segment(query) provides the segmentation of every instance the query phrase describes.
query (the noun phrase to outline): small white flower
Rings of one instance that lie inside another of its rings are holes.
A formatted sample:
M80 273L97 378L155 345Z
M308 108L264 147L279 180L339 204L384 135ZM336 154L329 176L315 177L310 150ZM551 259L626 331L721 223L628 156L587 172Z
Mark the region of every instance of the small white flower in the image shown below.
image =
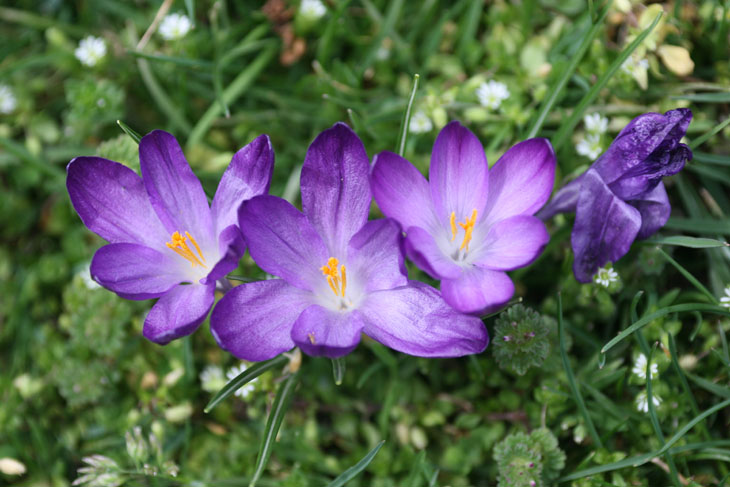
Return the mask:
M642 353L637 358L632 370L633 373L640 378L645 380L646 378L647 357ZM651 378L654 379L658 374L658 365L654 361L651 365L650 370Z
M327 11L326 6L319 0L302 0L300 4L299 13L303 16L309 19L314 20L318 19L325 15Z
M225 385L226 381L224 377L222 368L216 365L209 365L204 368L199 377L201 382L202 389L208 392L216 392L222 388Z
M727 285L724 290L725 296L721 297L720 300L721 306L728 308L730 308L730 285Z
M638 72L645 71L649 68L649 61L646 59L638 59L633 56L631 56L622 64L621 69L627 73L633 75Z
M640 412L649 413L649 408L647 395L645 390L637 395L636 400L636 406L638 411ZM661 398L654 394L652 396L652 401L655 407L658 407L662 402Z
M481 84L476 91L476 95L481 105L493 110L498 108L503 100L507 99L510 95L510 92L505 84L494 80L489 81Z
M235 395L245 400L255 389L254 383L258 380L258 377L236 390ZM233 379L245 371L249 367L245 364L242 363L237 366L232 367L226 374L229 381Z
M596 134L588 134L585 138L581 139L576 146L576 150L579 154L587 157L593 160L597 159L603 151L601 144L600 135Z
M0 85L0 113L9 114L13 112L17 106L17 100L9 86L2 84L4 85Z
M79 45L74 53L77 59L83 64L89 66L94 66L106 56L106 45L103 39L93 36L89 36L80 41Z
M161 36L166 40L177 40L182 38L192 29L192 22L187 16L179 13L173 13L164 17L164 18L160 24L158 31Z
M616 271L611 268L600 268L595 275L594 278L595 283L607 288L613 283L618 282L618 275Z
M433 127L432 121L424 112L420 110L413 114L410 120L409 127L409 131L413 133L423 133L431 131Z
M585 115L583 120L585 128L588 133L595 134L602 134L606 132L608 127L608 119L604 117L598 113L594 113Z

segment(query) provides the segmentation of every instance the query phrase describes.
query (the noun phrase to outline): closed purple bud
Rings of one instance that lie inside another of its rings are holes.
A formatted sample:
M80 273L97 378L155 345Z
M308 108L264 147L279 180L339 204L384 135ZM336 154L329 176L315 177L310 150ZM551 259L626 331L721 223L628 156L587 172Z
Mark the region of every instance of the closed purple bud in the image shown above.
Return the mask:
M665 224L672 210L661 178L678 173L692 156L691 149L680 141L685 134L692 117L690 109L680 108L664 113L646 113L635 118L620 132L606 152L582 175L558 191L550 203L537 216L544 220L558 213L575 212L576 218L570 242L575 254L573 269L578 282L590 282L596 271L608 262L615 262L628 252L634 240L648 238Z

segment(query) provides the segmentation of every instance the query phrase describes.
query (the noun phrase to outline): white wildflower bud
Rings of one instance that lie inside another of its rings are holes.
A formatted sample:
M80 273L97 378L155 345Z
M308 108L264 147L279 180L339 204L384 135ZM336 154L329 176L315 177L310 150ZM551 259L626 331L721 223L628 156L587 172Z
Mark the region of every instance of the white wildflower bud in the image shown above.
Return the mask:
M149 454L149 449L144 437L143 439L141 428L137 426L131 431L126 431L125 436L127 453L134 462L141 463L147 459Z
M5 458L0 458L0 472L6 475L20 476L26 473L26 466L21 462L15 459L7 457L3 457Z
M6 85L2 84L0 87L0 113L5 114L9 114L13 112L17 106L17 101L15 96L10 87Z
M191 404L188 402L186 402L181 404L167 409L164 413L165 418L170 422L175 423L183 422L191 416L193 411Z

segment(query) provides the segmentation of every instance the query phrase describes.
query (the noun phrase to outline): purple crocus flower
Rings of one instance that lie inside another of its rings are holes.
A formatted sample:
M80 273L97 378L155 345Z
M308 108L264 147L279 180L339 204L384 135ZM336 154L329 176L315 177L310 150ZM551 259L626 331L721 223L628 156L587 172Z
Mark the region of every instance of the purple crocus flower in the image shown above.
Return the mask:
M687 160L692 158L692 151L679 141L685 134L692 117L691 110L683 108L669 111L664 114L648 113L636 117L621 131L604 154L582 175L558 191L553 199L538 216L544 220L562 212L576 212L576 217L571 238L571 243L575 256L573 267L574 275L579 282L590 282L597 270L608 262L615 262L628 252L634 240L647 238L664 226L672 210L661 178L680 172Z
M140 165L143 178L122 164L97 157L77 157L67 166L67 188L73 205L84 224L92 231L110 243L95 252L90 268L93 279L124 298L136 300L160 298L147 315L142 333L150 340L162 344L193 332L204 320L213 304L216 282L236 267L246 248L237 223L237 210L243 200L268 192L273 168L274 155L268 136L262 135L236 153L223 175L211 207L200 183L189 166L177 141L171 134L157 130L143 137L139 144Z
M335 358L347 354L358 345L362 332L385 345L408 354L431 357L450 357L481 352L488 343L487 331L480 319L454 312L433 287L407 279L401 249L401 233L396 223L388 219L368 221L371 196L368 178L369 162L362 142L346 125L338 123L318 136L309 147L301 174L302 213L285 200L271 196L258 196L244 203L239 212L239 221L252 257L262 269L279 278L240 285L224 295L211 314L211 330L220 345L240 358L255 361L266 360L298 345L307 354Z
M406 234L405 247L408 257L419 267L435 279L441 280L441 290L445 300L457 310L469 313L480 313L494 310L505 304L514 293L514 285L505 272L527 265L537 257L549 239L544 223L532 215L547 201L552 190L556 161L551 145L546 139L530 139L512 146L489 171L483 147L475 135L457 122L451 122L440 131L433 148L429 172L429 181L407 160L391 152L383 152L376 156L371 175L374 196L383 213L399 222Z

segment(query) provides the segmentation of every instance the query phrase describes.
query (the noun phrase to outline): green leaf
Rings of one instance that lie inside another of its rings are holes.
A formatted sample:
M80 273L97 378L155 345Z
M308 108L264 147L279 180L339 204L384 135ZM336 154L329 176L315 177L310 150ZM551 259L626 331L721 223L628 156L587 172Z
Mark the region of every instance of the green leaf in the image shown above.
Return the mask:
M149 91L150 95L165 115L176 128L186 135L190 133L191 129L191 124L186 120L184 115L179 108L168 96L165 91L156 78L147 60L140 58L137 61L138 68L143 82Z
M287 363L289 359L284 355L280 355L270 360L257 363L248 368L236 377L228 382L211 400L205 408L203 412L208 413L221 402L228 397L235 393L238 389L270 369L281 366Z
M129 136L135 141L138 145L142 137L139 133L134 130L121 120L117 120L117 125Z
M260 478L267 464L271 454L272 448L279 430L285 414L289 407L293 398L293 393L299 378L297 372L288 377L279 387L266 424L265 431L259 451L257 459L255 471L248 487L254 487Z
M709 164L726 166L730 166L730 156L726 156L695 151L693 151L693 161Z
M599 449L604 447L587 409L585 403L581 394L568 358L566 350L565 334L562 310L562 298L560 293L558 293L558 326L560 349L560 353L568 381L570 387L581 414L585 422L589 432L594 442Z
M613 76L621 67L626 60L641 44L644 40L654 29L662 17L661 12L648 27L628 45L614 61L607 70L584 96L573 111L571 115L566 121L562 123L557 133L552 139L556 152L572 134L576 126L581 119L588 106L597 97L599 93Z
M354 478L367 467L384 444L386 440L383 440L375 446L371 451L356 464L345 471L325 487L341 487Z
M407 136L410 122L412 105L414 101L420 78L419 74L415 74L413 78L413 86L405 112L403 116L398 144L398 154L402 157L404 153Z
M636 330L641 328L656 319L672 313L692 311L703 311L726 316L730 316L730 310L724 309L712 304L702 303L686 303L663 308L643 317L621 332L611 340L602 348L601 352L605 353Z

